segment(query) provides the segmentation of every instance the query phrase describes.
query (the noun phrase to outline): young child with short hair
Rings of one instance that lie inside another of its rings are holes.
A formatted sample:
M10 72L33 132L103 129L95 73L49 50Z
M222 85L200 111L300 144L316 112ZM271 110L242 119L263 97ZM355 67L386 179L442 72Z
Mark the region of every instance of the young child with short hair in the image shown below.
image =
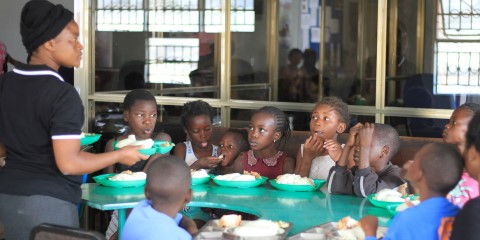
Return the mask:
M383 189L393 189L405 183L405 180L400 176L401 168L391 163L390 160L395 155L399 148L400 142L399 136L395 129L388 125L375 123L366 123L363 125L359 123L350 129L349 135L340 159L335 166L331 168L328 179L328 192L336 194L354 194L360 197L366 197ZM352 151L355 165L352 169L347 169L348 159Z
M293 173L295 161L284 152L277 149L277 146L284 145L287 138L289 137L290 132L288 116L278 108L271 106L265 106L256 111L252 116L249 126L248 134L248 138L251 150L242 153L241 158L243 170L256 172L271 179L275 179L276 177L285 173Z
M240 173L243 171L242 166L242 162L239 160L237 161L238 156L243 152L249 151L248 132L242 129L229 128L222 137L219 142L219 156L223 156L221 161L219 165L210 172L215 175L222 175L236 172Z
M146 90L140 89L130 91L125 97L123 104L124 111L123 114L124 121L129 124L127 133L117 138L111 139L106 143L105 152L110 152L114 151L113 142L125 139L130 135L133 134L137 140L141 140L150 139L171 142L171 137L166 133L156 133L154 132L157 120L157 105L156 100L152 93ZM146 171L150 164L161 156L168 155L170 153L162 154L156 153L144 161L140 161L131 166L118 163L114 165L108 166L105 170L106 173L119 173L126 170L129 170L133 172ZM116 209L112 214L110 222L106 232L106 239L117 239L118 219L118 212Z
M167 236L171 239L192 239L190 232L195 232L195 224L191 222L187 225L189 230L180 227L181 221L186 219L179 212L192 199L191 180L191 174L188 166L183 160L173 156L167 156L154 161L147 170L147 176L145 190L145 194L146 200L140 202L132 211L128 217L122 235L122 239L157 239L161 236Z
M473 116L476 111L480 110L480 105L473 103L466 103L459 106L452 114L448 122L445 126L442 136L445 143L454 144L461 155L464 156L466 141L465 136L468 129L468 125ZM447 196L450 201L461 208L469 200L479 196L479 188L478 181L475 179L470 177L465 170L460 180L457 185Z
M184 130L190 139L191 140L180 143L178 143L174 149L174 155L184 159L191 169L210 169L215 167L220 163L221 159L218 158L218 147L210 142L213 130L212 122L213 118L213 112L212 108L208 103L200 100L185 103L182 110L181 118L181 122L184 128Z
M460 155L453 146L443 143L432 143L423 147L415 154L414 161L407 170L406 177L409 181L419 192L421 203L396 214L391 223L383 239L446 239L450 236L453 220L460 209L445 198L445 196L450 190L454 188L460 178L464 166ZM360 224L366 235L366 240L376 239L377 224L378 220L375 216L366 216L360 220Z
M480 196L477 196L466 203L456 217L453 224L453 228L450 240L476 240L480 235ZM470 176L480 182L480 112L477 111L468 126L468 130L466 136L466 141L464 159L465 168Z
M296 161L295 173L304 176L316 179L327 179L329 171L339 159L342 152L342 146L338 143L337 138L338 134L344 132L348 126L349 122L349 118L348 105L340 99L336 97L326 97L319 101L313 109L311 114L310 127L311 136L306 139L304 144L302 144L297 154Z

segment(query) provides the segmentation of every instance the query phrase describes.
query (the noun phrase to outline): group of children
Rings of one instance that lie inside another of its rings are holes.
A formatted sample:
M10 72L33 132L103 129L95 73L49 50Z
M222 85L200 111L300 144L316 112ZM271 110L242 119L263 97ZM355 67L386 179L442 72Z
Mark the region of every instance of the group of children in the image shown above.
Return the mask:
M478 175L472 174L470 170L464 171L462 157L468 151L476 154L474 139L469 143L465 137L469 122L478 108L477 104L464 104L455 110L444 131L444 143L430 144L422 148L406 166L406 171L390 162L400 147L400 137L393 127L385 124L359 123L352 127L344 144L340 144L336 137L348 129L349 121L348 105L336 97L326 97L316 104L311 114L310 127L311 136L305 140L294 159L281 150L290 133L288 116L277 108L269 106L260 108L252 115L248 129L230 129L221 137L218 147L211 142L213 111L209 104L200 100L186 103L183 108L181 119L188 141L177 143L172 156L153 155L147 160L127 168L136 171L148 171L148 178L166 178L177 179L176 175L168 174L164 175L152 169L166 169L171 162L176 162L170 167L197 169L207 169L210 173L218 175L236 172L254 171L271 179L286 173L293 173L312 178L329 180L325 189L332 194L350 194L362 197L366 197L383 189L393 189L407 182L420 196L421 204L396 215L388 231L386 238L396 239L411 234L428 238L450 236L453 220L459 209L467 200L478 196ZM137 218L152 217L157 216L137 213L149 207L174 219L177 225L182 220L187 223L190 234L194 234L197 230L189 218L176 215L191 198L191 191L187 183L185 191L179 192L183 187L166 195L160 192L167 190L149 185L151 180L147 180L146 194L147 200L134 209L127 221L124 232L125 236L138 225ZM169 141L171 137L165 133L155 134L156 110L155 98L146 90L134 90L126 95L124 119L130 126L129 134L135 134L138 139L154 138ZM374 236L376 232L376 218L368 216L361 220L366 235ZM177 204L165 205L173 193L178 194ZM418 222L418 226L427 226L420 231L416 228L406 231L412 221ZM125 170L126 166L116 165L116 171ZM471 127L471 131L478 131L478 124ZM184 176L185 183L191 181L189 176ZM107 151L113 150L107 144ZM126 137L121 135L118 140Z

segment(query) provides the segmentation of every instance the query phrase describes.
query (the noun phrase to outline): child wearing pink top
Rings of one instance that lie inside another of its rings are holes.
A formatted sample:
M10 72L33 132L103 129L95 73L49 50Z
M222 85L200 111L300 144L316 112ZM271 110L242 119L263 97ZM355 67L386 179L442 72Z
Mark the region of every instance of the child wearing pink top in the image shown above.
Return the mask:
M443 133L443 141L455 145L462 156L464 155L466 142L465 136L468 129L468 125L476 111L480 110L480 105L473 103L465 103L458 107L452 114L449 121L445 126ZM472 178L465 172L462 175L461 179L457 185L447 196L448 199L457 206L462 207L469 200L479 196L479 190L478 181Z

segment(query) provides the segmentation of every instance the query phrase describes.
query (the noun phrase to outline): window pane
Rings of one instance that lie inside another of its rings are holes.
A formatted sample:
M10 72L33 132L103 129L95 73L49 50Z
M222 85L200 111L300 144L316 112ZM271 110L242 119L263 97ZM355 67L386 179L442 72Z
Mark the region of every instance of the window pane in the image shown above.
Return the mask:
M385 123L392 125L396 129L400 136L428 137L442 138L443 129L448 120L446 119L419 118L406 117L385 117Z
M165 0L104 0L97 2L95 31L95 92L102 92L120 91L141 88L151 89L156 95L213 98L219 98L219 84L218 69L219 57L215 57L215 48L214 43L217 33L207 33L206 29L214 23L218 25L222 23L221 15L210 16L205 12L213 10L221 13L221 5L219 1L210 1L186 0L177 1ZM204 4L211 4L207 8Z

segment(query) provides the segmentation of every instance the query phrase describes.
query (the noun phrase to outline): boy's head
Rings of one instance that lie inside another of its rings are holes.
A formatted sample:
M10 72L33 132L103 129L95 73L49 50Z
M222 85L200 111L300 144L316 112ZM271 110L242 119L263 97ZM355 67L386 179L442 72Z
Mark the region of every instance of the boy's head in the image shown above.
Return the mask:
M349 118L348 105L340 99L336 97L325 97L317 103L312 111L311 115L310 126L310 131L314 134L318 135L325 140L334 138L337 134L345 131L348 126L349 122Z
M465 135L468 129L468 125L473 116L476 111L480 110L480 105L473 103L465 103L458 107L452 114L450 118L448 123L445 125L444 130L442 135L444 142L456 145L461 146L465 144ZM460 150L463 151L462 146Z
M374 123L374 130L370 147L370 158L369 160L370 164L375 163L375 164L386 165L393 157L397 152L400 146L400 139L397 131L389 125L385 124ZM358 154L361 152L357 151L354 151L354 160L359 158ZM357 146L359 146L360 139L357 135Z
M135 134L137 138L144 139L151 138L154 130L157 119L157 106L155 97L148 91L140 89L130 91L125 97L123 102L124 110L123 115L124 119L128 124L130 129L130 133Z
M292 49L291 49L288 54L288 58L290 62L290 64L292 64L296 66L302 61L303 55L302 51L300 49L296 48Z
M169 155L157 159L150 165L147 171L147 176L145 190L145 195L147 199L151 200L153 205L160 205L174 207L176 211L180 210L186 204L191 200L192 195L190 186L191 184L191 176L189 167L183 160L177 157Z
M478 110L472 119L469 124L468 129L466 136L466 149L464 157L465 168L471 177L478 180L480 179L480 113Z
M224 158L220 164L222 166L229 166L238 156L242 152L248 151L249 147L247 132L243 129L228 129L222 137L219 142L219 154L223 154Z
M198 100L185 103L182 109L181 122L184 128L185 132L190 138L193 145L200 148L207 148L212 134L212 128L213 112L212 108L208 103L201 100Z
M73 13L61 5L55 5L45 0L33 0L26 3L23 8L21 14L20 32L22 37L22 41L27 51L28 55L27 63L29 62L32 56L37 54L46 55L59 67L61 66L70 67L77 67L80 65L82 45L78 42L79 30L77 23L73 19ZM43 59L47 56L42 56Z
M432 143L423 147L415 154L414 161L410 167L409 167L405 177L415 188L420 189L425 188L434 193L445 197L457 184L463 171L463 162L460 155L453 145L442 143Z

